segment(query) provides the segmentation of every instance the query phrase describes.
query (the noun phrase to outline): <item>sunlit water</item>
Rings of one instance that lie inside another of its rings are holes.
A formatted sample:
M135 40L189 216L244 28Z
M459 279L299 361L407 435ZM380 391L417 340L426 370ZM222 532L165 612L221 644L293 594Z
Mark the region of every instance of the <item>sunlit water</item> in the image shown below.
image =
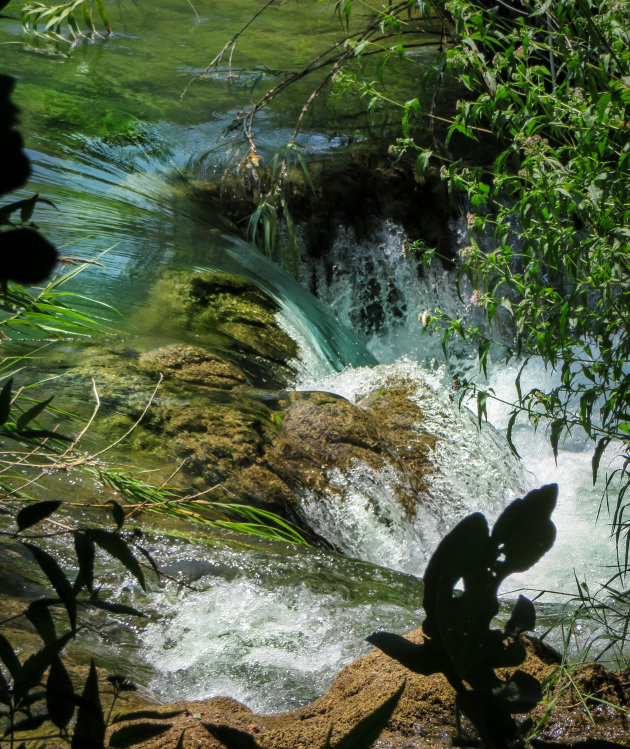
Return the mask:
M150 25L141 5L128 4L112 17L116 38L81 46L66 59L48 47L22 48L18 23L3 20L1 53L5 69L20 77L16 93L34 174L23 195L38 191L56 203L37 209L37 222L64 254L99 261L82 272L79 289L133 317L163 266L231 271L252 279L281 303L280 322L300 344L298 389L319 389L337 393L355 402L393 381L412 383L413 397L437 438L429 497L412 520L403 513L395 494L400 478L392 467L377 471L360 464L331 476L344 501L304 495L301 506L316 528L348 556L290 549L264 542L249 545L219 536L192 542L156 536L151 549L157 561L197 590L166 581L143 594L128 579L109 581L116 596L151 612L149 624L122 622L120 627L94 626L87 640L106 666L129 673L165 700L228 694L259 710L277 710L304 703L324 692L341 667L367 648L363 638L377 628L405 631L421 621L419 576L442 535L464 514L480 509L492 520L510 499L546 482L560 483L560 502L553 518L559 530L555 547L535 569L507 581L507 588L531 587L573 592L575 575L592 583L606 579L616 554L608 537L607 514L595 525L601 490L590 481L590 445L576 441L561 447L556 467L546 433L518 424L513 435L523 463L513 458L501 433L507 425L507 411L489 404L489 420L498 430L478 427L475 413L459 411L451 386L452 370L474 372L475 356L462 347L445 363L439 340L423 334L417 318L426 308L475 313L455 295L452 277L437 268L421 277L413 260L405 257L403 230L386 222L370 240L359 244L343 226L325 267L312 260L302 266L302 282L315 290L319 301L243 242L224 238L220 224L199 198L204 181L230 163L225 148L243 145L222 137L234 114L279 77L260 62L287 70L335 37L338 26L326 4L310 4L309 35L278 35L306 9L302 3L262 17L249 45L239 45L231 71L225 65L179 98L191 74L198 73L258 4L246 1L219 7L215 2L194 0L196 14L188 3L159 2L152 5ZM323 99L300 137L307 154L329 154L361 137L331 125L334 103ZM265 156L290 136L306 87L258 118L257 139ZM515 372L498 364L489 370L490 386L510 400ZM546 374L535 370L523 375L535 383Z

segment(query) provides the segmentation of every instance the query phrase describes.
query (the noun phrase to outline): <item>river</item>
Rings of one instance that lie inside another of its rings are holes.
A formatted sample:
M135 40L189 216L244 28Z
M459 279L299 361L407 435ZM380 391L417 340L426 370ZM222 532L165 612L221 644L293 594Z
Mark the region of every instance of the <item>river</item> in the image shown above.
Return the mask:
M547 601L561 603L575 592L575 578L595 586L608 578L616 557L605 514L596 522L602 486L591 487L590 444L578 435L561 446L556 465L545 430L518 423L513 436L523 461L516 465L500 433L507 425L508 409L489 404L489 421L500 431L478 430L472 413L455 420L450 387L453 371L476 372L475 354L463 349L446 363L438 340L422 334L418 314L438 306L467 314L474 312L456 297L452 276L438 268L420 278L404 251L404 230L389 220L361 242L344 226L325 260L305 259L297 281L239 240L225 236L223 222L204 201L203 186L229 165L229 148L241 147L227 129L236 114L284 72L295 68L336 38L340 27L329 3L283 3L263 15L237 45L231 64L194 83L181 100L186 85L260 5L252 0L219 4L204 0L160 0L152 4L108 3L114 37L79 43L75 48L25 38L17 20L0 21L0 47L4 70L18 78L15 96L34 173L24 195L39 192L55 204L37 207L37 223L64 254L100 261L83 271L78 282L81 293L117 307L126 320L133 320L163 267L231 271L254 281L282 305L281 317L301 346L302 364L294 389L329 391L356 402L394 376L412 382L442 441L440 497L458 507L495 516L507 500L545 482L560 484L556 545L535 569L508 580L507 599L521 589L545 590ZM86 623L84 651L98 654L101 664L131 674L165 701L228 694L259 710L278 710L305 703L322 693L340 668L366 649L364 637L379 628L402 632L422 621L420 578L428 555L439 539L439 530L412 525L392 514L395 476L345 474L345 515L311 507L320 529L346 556L213 532L195 533L180 527L153 534L151 550L157 561L196 589L166 584L143 594L127 579L112 579L109 584L117 598L143 607L151 616L147 624L116 622L103 629ZM367 137L351 116L357 105L322 96L306 123L299 142L310 159L347 150ZM259 115L254 135L264 158L286 141L309 88L301 83ZM489 369L489 385L509 401L517 368L497 362ZM533 365L523 375L523 387L555 377ZM378 324L363 311L378 300ZM12 3L6 15L17 15L19 3Z

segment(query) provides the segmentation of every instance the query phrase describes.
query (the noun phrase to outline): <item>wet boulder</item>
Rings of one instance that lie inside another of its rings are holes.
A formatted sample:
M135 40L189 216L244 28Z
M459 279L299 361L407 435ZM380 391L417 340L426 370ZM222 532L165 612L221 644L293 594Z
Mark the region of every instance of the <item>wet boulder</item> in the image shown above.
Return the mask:
M277 388L286 386L295 377L292 362L298 355L298 346L281 327L277 317L280 307L273 299L251 283L234 275L222 273L197 273L168 271L154 286L145 305L133 322L144 333L202 346L237 365L246 375L249 382L259 387Z

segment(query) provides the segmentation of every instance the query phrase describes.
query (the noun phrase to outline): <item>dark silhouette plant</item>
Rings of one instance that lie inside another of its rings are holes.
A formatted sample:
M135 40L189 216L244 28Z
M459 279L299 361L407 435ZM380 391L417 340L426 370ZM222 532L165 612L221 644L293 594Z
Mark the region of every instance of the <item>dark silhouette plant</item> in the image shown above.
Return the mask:
M477 731L481 744L488 749L519 749L525 746L524 734L532 727L530 720L518 725L513 714L529 712L542 698L541 686L534 677L517 669L510 678L502 679L495 672L495 668L516 667L524 661L526 652L519 635L535 626L535 611L532 602L520 595L503 630L490 627L499 610L498 589L508 575L526 570L538 561L553 545L556 532L550 517L556 503L558 485L552 484L530 492L525 498L513 501L501 514L490 534L485 517L479 512L466 517L442 540L429 562L424 577L425 588L423 605L427 615L423 624L424 642L418 645L396 634L377 632L368 637L368 641L412 671L426 675L442 672L455 690L458 729L460 711L465 714ZM459 729L455 744L479 745L477 741L462 736ZM456 587L460 581L464 584L462 593Z

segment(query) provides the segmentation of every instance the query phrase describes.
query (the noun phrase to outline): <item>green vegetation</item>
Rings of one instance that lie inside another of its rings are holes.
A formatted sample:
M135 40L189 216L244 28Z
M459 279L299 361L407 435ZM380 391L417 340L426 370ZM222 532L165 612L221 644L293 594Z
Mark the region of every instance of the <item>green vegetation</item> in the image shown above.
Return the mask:
M630 276L627 186L629 174L630 16L627 4L590 0L506 4L463 0L389 3L376 10L358 0L338 0L334 6L345 29L338 43L267 91L237 122L249 145L245 166L255 171L259 162L253 127L255 115L295 82L313 74L321 75L300 113L288 145L274 158L269 186L250 222L250 235L272 257L284 219L290 239L289 270L297 270L297 237L288 206L288 180L299 171L308 182L308 166L297 145L302 124L314 102L330 84L339 95L359 94L373 119L384 110L401 112L401 135L390 150L400 160L411 157L418 177L438 168L455 196L465 196L468 240L457 263L461 294L473 314L453 321L436 308L423 314L424 331L440 331L446 352L453 336L475 341L483 374L497 352L525 367L534 356L559 374L557 386L522 392L519 375L508 428L508 442L519 415L547 428L554 454L566 436L581 429L593 442L593 481L597 479L604 450L612 445L621 453L621 464L608 476L607 487L620 480L612 513L622 559L620 576L627 571L630 548L629 491L630 487ZM141 617L137 610L100 597L93 567L97 548L114 558L145 588L142 560L156 568L138 533L126 529L127 520L144 509L301 544L303 538L285 522L263 511L186 495L143 480L75 450L82 434L71 439L44 425L52 401L29 398L29 386L14 390L14 376L31 354L14 353L0 364L0 437L14 446L2 452L1 501L14 516L15 527L1 533L29 551L55 595L33 601L23 613L41 638L42 647L24 661L6 637L0 635L0 717L12 748L22 731L37 731L49 720L70 747L102 746L113 707L106 718L99 695L94 664L79 696L60 655L77 630L78 613L88 608ZM382 632L369 640L418 673L443 672L458 694L458 705L487 747L524 747L532 726L516 724L512 714L530 710L541 698L540 684L520 671L504 681L494 668L520 665L525 655L518 635L534 626L533 604L521 597L503 631L492 629L499 585L509 573L527 569L553 544L554 531L549 519L556 491L547 486L510 505L490 533L483 515L469 516L444 539L425 571L425 644L417 646ZM57 251L32 225L38 195L0 208L3 296L1 329L24 342L39 333L48 339L91 332L103 322L73 308L80 296L60 289L79 267L34 294L18 284L42 283L57 260ZM108 513L107 526L76 524L64 528L53 515L64 506L60 500L41 502L31 495L44 470L86 469L125 499L98 505ZM55 6L32 3L23 8L24 29L54 42L73 43L98 34L93 11L110 32L102 1L75 0ZM580 617L598 621L622 660L629 629L627 595L610 582L603 591L612 599L602 603L580 584ZM8 96L12 83L3 76L2 147L13 158L2 193L23 185L29 173ZM420 92L401 102L391 95L385 85L392 65L404 77L405 65L419 66L412 53L441 40ZM43 547L52 534L71 537L78 570L73 578ZM383 705L375 719L338 743L337 748L365 745L393 711L400 693ZM171 727L152 728L143 712L138 724L114 731L111 746L134 745ZM482 384L458 378L461 399L475 398L480 422L494 393ZM252 737L225 726L204 726L227 746L257 746ZM113 698L132 686L113 676ZM210 64L216 66L233 47L240 31ZM66 631L60 636L51 611L61 612ZM358 7L363 6L358 30L350 30ZM14 467L31 471L29 478L10 474ZM457 89L456 102L442 93ZM465 592L453 592L461 577ZM434 253L423 248L427 263Z
M106 29L106 33L111 34L112 30L106 12L103 0L71 0L53 6L40 2L28 2L22 6L22 21L25 31L47 40L71 44L75 44L83 39L92 39L98 36L102 36L98 30L94 20L95 10Z

